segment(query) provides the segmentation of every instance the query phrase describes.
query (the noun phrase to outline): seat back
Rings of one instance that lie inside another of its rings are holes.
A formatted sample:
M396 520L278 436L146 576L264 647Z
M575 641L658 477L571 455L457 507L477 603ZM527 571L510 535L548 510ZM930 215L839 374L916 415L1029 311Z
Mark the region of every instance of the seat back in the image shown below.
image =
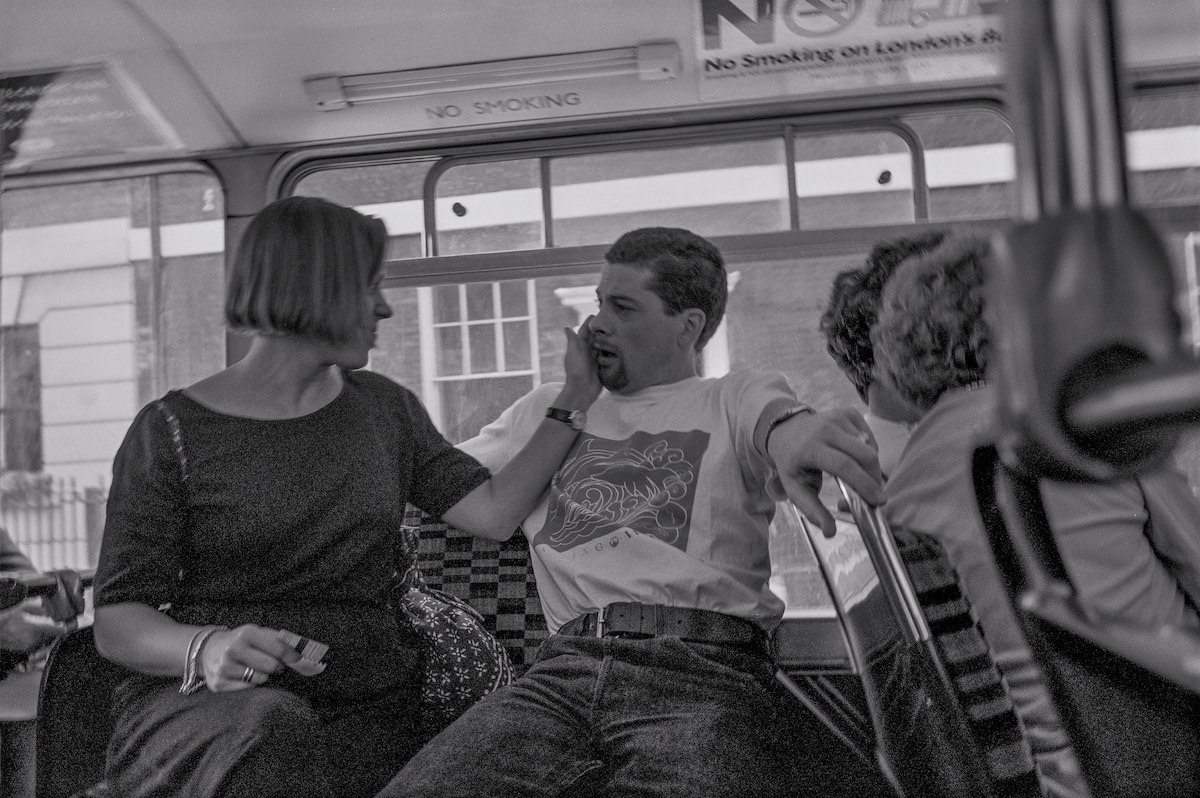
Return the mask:
M933 702L926 709L932 716L934 739L928 745L953 746L955 751L934 750L943 763L952 765L964 752L979 770L971 770L971 781L962 783L968 794L1038 797L1042 792L1031 751L1013 703L982 631L943 546L932 536L900 527L890 530L902 567L901 576L907 579L929 629L929 639L910 645L910 654L921 669L921 681ZM900 756L909 755L903 723L895 731L895 745ZM987 787L987 792L973 793L981 776Z
M889 529L879 513L863 505L854 506L857 525L841 524L838 535L859 536L875 575L867 581L858 575L847 580L845 564L830 560L830 543L786 503L778 509L810 541L829 587L843 628L850 668L859 675L879 767L888 775L897 794L912 796L1041 796L1041 790L1028 746L1005 686L943 548L934 538L904 529Z
M419 524L417 564L427 585L465 599L483 618L485 626L494 633L506 650L515 675L521 675L534 660L539 647L549 635L539 599L526 540L519 532L506 541L498 542L475 537L437 519L433 519L409 512L409 519Z
M102 657L95 647L92 627L88 626L74 631L56 641L51 648L43 673L39 699L36 740L36 793L39 798L65 798L90 789L103 779L106 747L113 728L110 710L113 688L128 672L120 666Z
M1140 798L1200 795L1200 670L1200 633L1177 628L1145 629L1095 615L1077 599L1048 524L1036 479L1006 468L993 445L978 448L972 460L976 497L1008 595L1035 656L1046 676L1052 698L1072 741L1085 778L1094 795L1110 798Z

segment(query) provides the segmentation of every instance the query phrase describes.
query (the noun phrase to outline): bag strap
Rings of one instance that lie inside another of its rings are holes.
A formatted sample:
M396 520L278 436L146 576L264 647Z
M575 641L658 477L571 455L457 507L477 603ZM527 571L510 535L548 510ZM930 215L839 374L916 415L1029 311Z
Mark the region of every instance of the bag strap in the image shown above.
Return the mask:
M183 441L181 426L178 418L162 399L157 399L154 404L159 413L164 417L171 435L174 449L180 465L181 480L186 484L188 475L187 462Z

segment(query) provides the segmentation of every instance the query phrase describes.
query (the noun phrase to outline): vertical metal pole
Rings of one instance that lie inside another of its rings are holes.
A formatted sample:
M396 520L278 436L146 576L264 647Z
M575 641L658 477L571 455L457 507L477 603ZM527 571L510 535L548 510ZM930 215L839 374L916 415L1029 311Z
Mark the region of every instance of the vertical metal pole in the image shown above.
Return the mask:
M1062 94L1075 207L1111 207L1125 204L1126 197L1125 152L1118 77L1120 66L1116 42L1113 0L1055 0L1053 4L1057 22L1055 29L1057 48L1062 58L1061 70Z
M1017 0L1008 4L1007 22L1009 87L1016 144L1018 212L1022 220L1031 221L1069 209L1124 205L1127 197L1124 138L1119 85L1120 66L1113 0Z
M106 490L102 487L85 487L84 492L86 539L86 567L92 568L96 566L104 529Z

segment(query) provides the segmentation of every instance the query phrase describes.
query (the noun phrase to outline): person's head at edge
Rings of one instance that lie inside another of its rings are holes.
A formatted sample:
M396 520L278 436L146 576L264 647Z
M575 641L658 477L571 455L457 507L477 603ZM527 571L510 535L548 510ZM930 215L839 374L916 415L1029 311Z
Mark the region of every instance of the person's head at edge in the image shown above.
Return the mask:
M886 285L872 337L881 375L899 395L925 414L946 391L985 379L988 359L989 330L985 317L984 276L991 253L988 240L977 235L951 236L936 249L905 261Z
M590 326L601 384L615 394L632 394L650 386L675 382L698 374L698 354L719 326L725 310L728 289L724 258L714 244L686 229L653 227L630 231L621 236L605 254L606 263L597 290L599 309Z
M931 231L925 233L877 243L869 253L862 267L842 271L835 276L827 306L819 321L819 330L825 338L828 353L854 386L861 400L876 412L888 403L879 388L887 388L877 380L875 354L871 339L871 332L876 323L884 287L904 259L932 250L944 241L947 235L945 231ZM895 414L881 413L889 417Z
M229 278L225 309L226 322L231 329L266 336L293 336L329 349L332 362L351 369L366 365L369 349L373 346L376 322L393 314L378 287L386 251L387 233L383 221L316 197L289 197L270 203L251 220L239 244Z

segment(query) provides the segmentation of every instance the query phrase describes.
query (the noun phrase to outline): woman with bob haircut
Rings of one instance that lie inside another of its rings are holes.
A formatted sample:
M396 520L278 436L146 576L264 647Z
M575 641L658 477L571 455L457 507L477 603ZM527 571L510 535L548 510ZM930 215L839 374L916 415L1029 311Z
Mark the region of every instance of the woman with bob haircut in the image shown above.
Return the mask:
M106 781L120 796L367 796L379 791L422 742L417 714L419 653L401 635L388 600L406 502L480 536L507 539L542 493L578 433L569 425L547 418L514 462L494 475L442 438L414 393L384 377L364 371L379 323L393 314L380 289L387 236L383 222L319 198L292 197L271 203L251 221L237 250L227 291L226 322L253 338L246 356L226 369L152 402L137 414L115 458L103 544L95 584L95 639L100 653L131 671L114 694L115 731L108 753ZM585 410L599 393L586 322L578 334L567 329L566 382L554 405L567 410Z
M971 479L970 457L977 444L994 439L995 390L987 381L991 340L984 282L994 254L986 238L954 234L932 251L907 258L886 284L878 319L871 336L880 373L898 394L922 413L885 489L884 513L890 523L934 535L946 549L1008 686L1031 747L1046 794L1052 798L1080 798L1089 795L1064 728L1008 598L977 507ZM1040 490L1052 531L1081 601L1097 613L1153 628L1163 625L1196 627L1200 622L1200 583L1196 579L1198 563L1172 554L1172 541L1192 536L1200 521L1200 509L1184 476L1171 466L1162 466L1139 477L1107 483L1071 483L1042 480Z

